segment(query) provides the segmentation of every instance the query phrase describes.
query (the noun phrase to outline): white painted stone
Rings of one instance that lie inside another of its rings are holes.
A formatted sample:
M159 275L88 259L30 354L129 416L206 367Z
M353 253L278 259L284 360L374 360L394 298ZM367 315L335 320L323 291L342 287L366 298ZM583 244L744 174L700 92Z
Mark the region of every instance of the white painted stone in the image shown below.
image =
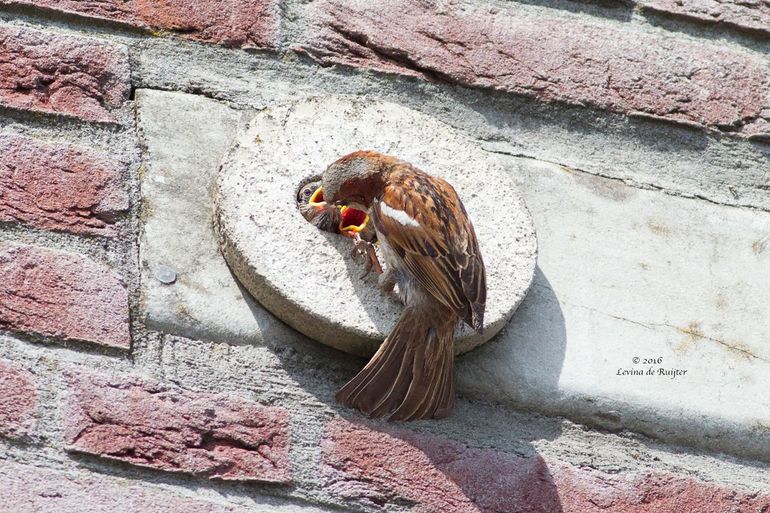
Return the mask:
M361 281L363 267L349 256L353 244L349 238L319 231L303 219L296 206L296 192L306 177L319 174L332 162L351 151L369 149L397 156L432 174L447 179L458 192L475 227L487 272L487 303L483 333L479 335L464 325L458 332L454 349L461 354L492 338L507 323L531 284L536 261L536 241L531 218L510 176L494 163L496 158L448 126L414 110L391 103L331 96L289 102L262 110L239 135L221 167L215 194L216 220L225 257L239 280L265 307L289 325L308 336L333 347L356 354L371 356L396 323L402 307L377 288L375 273Z
M527 159L506 158L533 214L539 240L539 269L529 296L499 338L460 361L460 389L482 398L502 400L548 412L597 421L612 428L630 428L666 438L770 457L770 315L770 214L709 203L626 186L622 183ZM655 375L618 375L618 370L653 368ZM686 374L672 377L658 374L660 368L686 370ZM663 359L661 364L632 363L634 358Z
M142 175L143 223L140 251L142 264L142 303L147 326L156 330L192 338L237 343L260 343L300 338L298 334L284 325L252 299L234 280L218 249L212 223L210 189L220 161L235 135L241 114L216 101L187 94L147 90L137 90L138 118L145 151ZM160 266L172 269L176 274L174 284L165 284L156 278L155 272Z
M621 429L635 430L668 440L770 460L770 288L770 213L726 206L628 186L617 180L607 179L534 160L498 155L499 161L518 185L531 210L538 235L539 263L530 292L502 332L489 343L457 359L457 389L463 395ZM139 124L147 150L142 185L146 222L142 240L142 300L149 325L158 330L210 341L284 344L299 336L240 290L217 248L207 190L237 126L238 113L213 100L183 94L138 90ZM632 357L663 357L664 365L688 370L686 376L616 376L618 368L633 368ZM157 263L176 270L177 282L165 286L152 275ZM234 365L223 360L221 372L234 372ZM192 369L195 351L188 349Z

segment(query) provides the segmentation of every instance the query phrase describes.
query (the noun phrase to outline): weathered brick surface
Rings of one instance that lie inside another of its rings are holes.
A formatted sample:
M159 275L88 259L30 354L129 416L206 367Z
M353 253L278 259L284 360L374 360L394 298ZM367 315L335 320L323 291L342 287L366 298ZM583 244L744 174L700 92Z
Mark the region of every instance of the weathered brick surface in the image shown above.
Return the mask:
M323 442L322 476L328 492L345 500L380 506L390 503L415 503L414 511L427 512L539 513L544 511L566 513L618 512L653 513L665 511L724 511L745 512L764 511L770 508L770 495L742 492L680 476L655 473L623 473L611 474L545 459L538 455L524 456L499 452L491 449L473 449L459 442L428 434L419 434L391 426L377 427L337 419L327 425Z
M0 511L11 513L187 513L245 513L251 509L213 503L208 501L185 498L142 483L90 474L57 471L0 460ZM264 507L265 512L275 511L279 508Z
M69 341L84 341L106 346L128 349L130 345L128 297L126 289L119 276L107 267L80 255L27 246L11 247L0 247L0 329L33 333Z
M160 2L151 2L139 0L100 0L92 2L84 2L80 0L0 0L0 4L11 5L27 5L94 18L110 20L145 29L169 31L190 39L233 46L263 48L274 47L277 43L279 20L279 6L277 0L167 0Z
M668 14L672 14L707 23L723 24L758 33L770 37L770 3L766 0L638 0L639 4L646 8Z
M72 370L67 372L71 393L64 417L66 438L72 450L171 472L181 472L219 479L284 483L290 482L289 463L288 412L283 408L263 406L253 402L227 396L192 392L133 377L117 378Z
M20 222L44 229L66 231L79 234L115 235L115 222L117 214L128 209L128 197L121 185L121 166L106 155L93 153L73 146L57 144L43 144L27 137L5 134L0 135L0 221Z
M0 435L12 438L20 438L31 433L35 420L38 400L34 377L31 373L8 361L0 360Z
M125 47L92 39L55 35L50 33L4 26L0 31L0 105L38 112L60 114L74 116L88 121L115 122L115 117L111 111L119 106L128 98L130 90L130 75L127 51Z
M764 62L745 53L715 45L650 35L627 28L622 29L564 19L544 19L526 18L484 6L452 5L433 6L414 0L390 0L376 4L346 0L325 0L317 4L313 15L315 23L308 31L305 42L295 48L324 64L345 64L477 87L496 89L549 101L588 106L626 114L637 113L668 120L754 135L767 127L756 124L763 108L768 107L769 84Z
M327 425L322 445L324 486L328 492L343 499L380 506L390 503L413 502L418 505L416 511L427 512L462 513L477 511L509 511L511 504L538 505L540 511L558 511L559 500L546 465L540 458L526 458L497 453L493 451L468 449L464 444L433 435L419 435L412 432L389 427L379 431L362 424L355 424L342 420L336 420Z

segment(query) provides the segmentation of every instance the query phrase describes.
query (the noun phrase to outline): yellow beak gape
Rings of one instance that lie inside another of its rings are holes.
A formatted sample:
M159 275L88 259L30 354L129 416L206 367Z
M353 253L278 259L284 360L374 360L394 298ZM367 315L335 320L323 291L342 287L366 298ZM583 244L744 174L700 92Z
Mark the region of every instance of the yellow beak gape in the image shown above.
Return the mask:
M323 193L323 187L318 187L308 201L308 205L315 207L320 206L324 206L325 204Z
M369 221L369 216L363 211L345 206L340 206L341 220L339 227L340 232L344 233L347 232L359 233L364 229ZM328 204L325 201L322 187L318 187L314 192L308 201L308 205L312 207L324 207Z
M345 206L341 207L342 220L339 228L341 232L350 232L359 233L364 229L369 221L369 216L365 212Z

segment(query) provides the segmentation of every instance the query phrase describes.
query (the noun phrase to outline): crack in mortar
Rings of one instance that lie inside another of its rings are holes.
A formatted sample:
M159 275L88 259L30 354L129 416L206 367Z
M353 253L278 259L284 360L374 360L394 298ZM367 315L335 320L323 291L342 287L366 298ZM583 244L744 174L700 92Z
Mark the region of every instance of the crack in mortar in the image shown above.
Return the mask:
M653 331L657 328L666 328L673 329L688 336L694 341L700 339L711 341L723 347L727 350L735 353L747 359L756 359L770 364L770 359L759 356L742 346L736 344L732 344L726 340L704 334L701 330L698 323L691 323L685 328L668 323L643 322L612 314L590 307L564 302L574 307L583 309L593 313L602 314L614 319L634 324ZM681 344L676 350L681 350L686 349L686 345Z
M573 172L602 178L622 183L627 186L639 189L657 191L676 197L701 200L716 205L733 208L746 209L762 212L770 213L770 207L766 208L752 205L738 205L724 202L709 198L700 194L690 194L666 188L655 184L639 182L631 179L617 177L604 173L582 169L554 161L540 158L524 153L519 153L498 149L492 149L485 147L482 143L499 142L492 138L487 139L482 138L477 140L481 145L481 149L489 153L498 154L516 158L526 159L558 166ZM755 185L756 188L770 190L770 185Z
M409 55L407 51L375 44L370 39L366 34L352 30L335 23L331 23L328 27L346 41L356 46L370 51L379 59L385 63L400 68L404 68L416 75L422 76L432 82L455 85L456 81L450 75L442 73L438 70L429 68L423 66ZM306 52L308 49L303 48ZM446 44L443 40L442 44Z

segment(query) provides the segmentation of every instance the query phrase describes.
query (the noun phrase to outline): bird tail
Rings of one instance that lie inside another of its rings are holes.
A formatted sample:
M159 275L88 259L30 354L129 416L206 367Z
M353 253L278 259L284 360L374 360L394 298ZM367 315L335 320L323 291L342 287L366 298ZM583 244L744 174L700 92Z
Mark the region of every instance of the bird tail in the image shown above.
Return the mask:
M336 399L345 406L358 409L374 417L389 416L389 420L411 420L447 417L454 406L453 352L454 329L459 319L453 314L443 311L439 314L412 307L406 307L392 332L385 340L376 353L361 371L337 392Z

